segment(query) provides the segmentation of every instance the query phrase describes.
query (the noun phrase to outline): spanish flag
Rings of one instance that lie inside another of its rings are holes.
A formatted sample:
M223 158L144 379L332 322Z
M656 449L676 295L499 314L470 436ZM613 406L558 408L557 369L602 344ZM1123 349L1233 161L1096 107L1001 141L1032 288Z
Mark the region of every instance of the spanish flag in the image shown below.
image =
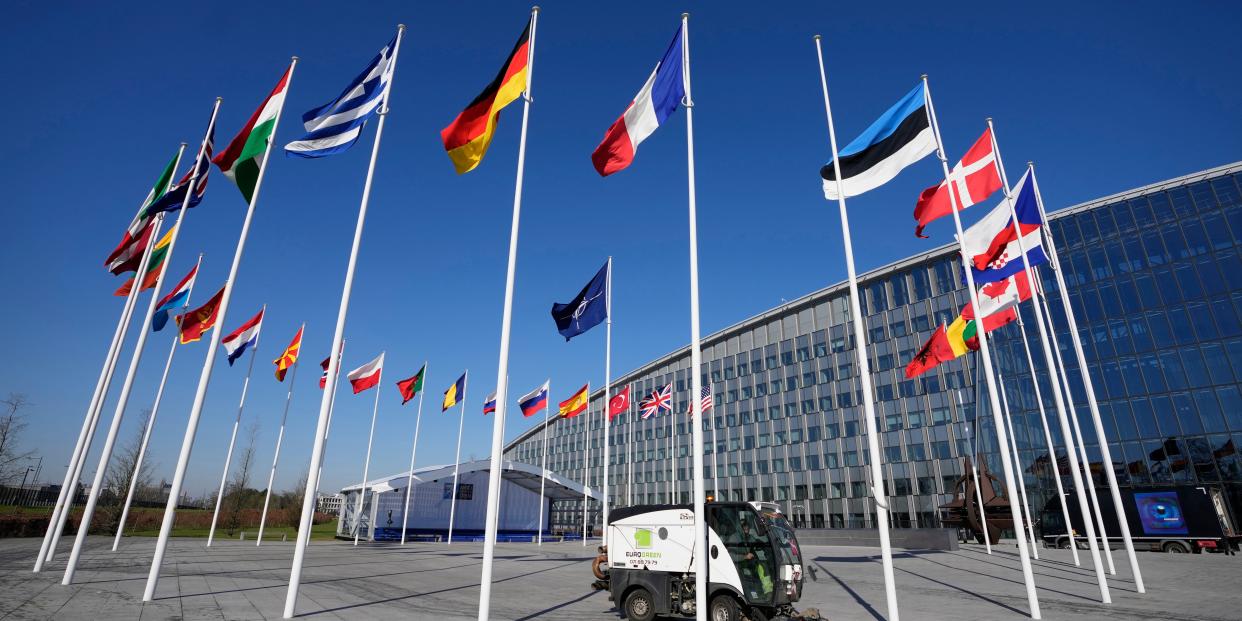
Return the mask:
M444 146L458 173L462 174L473 170L484 156L493 137L500 110L518 98L527 87L527 73L530 27L529 22L501 69L493 80L441 133Z
M464 399L468 372L466 371L445 391L442 406L442 411L446 411L459 403Z
M589 401L589 382L567 400L560 402L558 415L565 418L572 418L582 413L587 408Z
M291 343L277 359L272 362L276 365L275 377L282 383L288 370L297 361L299 354L303 336L304 324L296 334Z
M193 342L199 341L205 333L215 325L218 316L219 308L225 291L224 287L205 304L182 315L178 316L177 320L180 328L180 343L184 345Z

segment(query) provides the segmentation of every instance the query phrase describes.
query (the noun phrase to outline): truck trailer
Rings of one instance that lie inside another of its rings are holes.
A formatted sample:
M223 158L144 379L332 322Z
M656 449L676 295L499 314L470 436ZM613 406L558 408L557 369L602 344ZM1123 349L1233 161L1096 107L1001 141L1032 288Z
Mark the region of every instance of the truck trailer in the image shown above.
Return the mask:
M1122 488L1120 493L1135 549L1179 553L1196 553L1205 551L1230 552L1237 550L1242 537L1238 534L1221 489L1209 486L1162 486L1150 487ZM1057 497L1052 497L1044 507L1040 522L1041 533L1045 546L1065 548L1071 544ZM1111 495L1107 488L1097 490L1109 546L1118 549L1123 543ZM1077 546L1086 547L1085 541L1078 540L1085 532L1076 496L1068 495L1067 507Z

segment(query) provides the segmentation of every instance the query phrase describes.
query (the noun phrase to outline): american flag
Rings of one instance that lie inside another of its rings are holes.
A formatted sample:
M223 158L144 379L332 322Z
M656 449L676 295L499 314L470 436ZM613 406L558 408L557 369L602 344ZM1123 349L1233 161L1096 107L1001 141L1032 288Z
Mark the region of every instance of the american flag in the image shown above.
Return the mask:
M700 410L705 413L713 407L713 400L711 392L711 387L708 385L704 385L701 390L700 401Z
M668 384L662 388L653 391L650 396L640 402L640 407L641 419L647 419L657 414L662 410L672 410L672 384Z

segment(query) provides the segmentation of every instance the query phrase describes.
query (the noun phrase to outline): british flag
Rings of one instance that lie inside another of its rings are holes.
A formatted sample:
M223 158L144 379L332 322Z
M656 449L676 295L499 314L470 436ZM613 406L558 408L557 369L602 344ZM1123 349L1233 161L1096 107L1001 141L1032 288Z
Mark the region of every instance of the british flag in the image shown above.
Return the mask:
M650 396L640 402L640 407L641 419L647 419L657 414L662 410L672 411L673 407L672 400L672 383L653 391Z

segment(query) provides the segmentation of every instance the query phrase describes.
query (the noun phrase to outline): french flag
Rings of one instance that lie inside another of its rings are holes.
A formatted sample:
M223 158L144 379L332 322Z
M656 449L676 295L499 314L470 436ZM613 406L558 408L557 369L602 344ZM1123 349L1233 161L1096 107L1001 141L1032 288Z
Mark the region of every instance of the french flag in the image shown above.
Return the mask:
M549 382L545 382L544 384L534 391L522 397L519 402L519 406L523 413L524 417L529 417L537 413L547 407L549 387Z
M624 113L607 131L603 140L591 155L594 167L601 176L607 176L624 169L632 163L639 144L654 132L680 105L686 93L683 62L683 31L680 27L663 57Z

